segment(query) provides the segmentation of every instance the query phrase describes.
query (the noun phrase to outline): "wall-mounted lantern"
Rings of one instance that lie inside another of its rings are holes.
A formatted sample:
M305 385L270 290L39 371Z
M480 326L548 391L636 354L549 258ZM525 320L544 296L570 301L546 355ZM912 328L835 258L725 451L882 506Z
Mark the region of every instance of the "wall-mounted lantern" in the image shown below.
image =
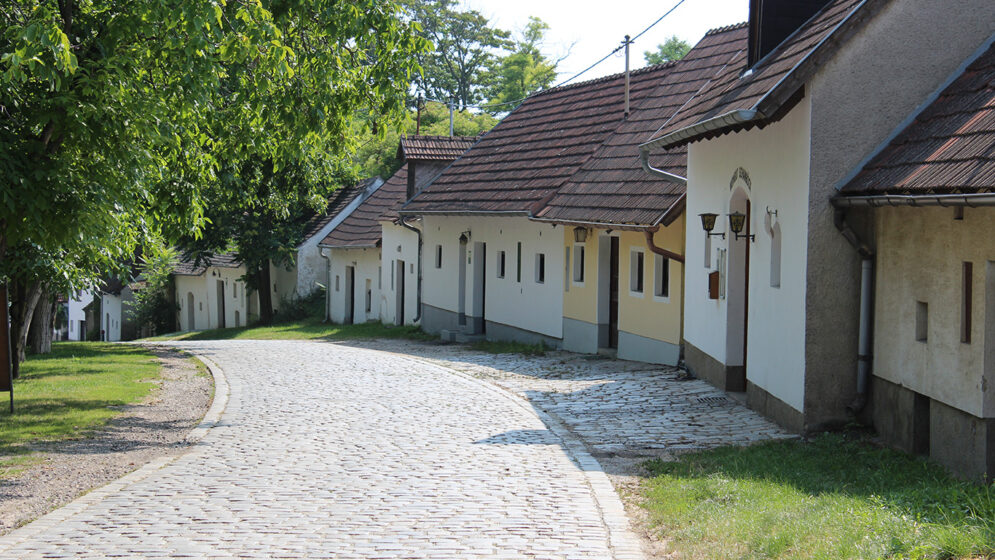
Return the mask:
M721 232L713 233L713 232L718 214L712 213L703 213L699 215L702 223L702 227L709 237L714 236L719 236L723 239L725 239L725 232Z
M574 234L575 242L580 243L586 242L588 232L586 228L582 228L576 227L574 230Z
M730 224L730 229L735 235L735 239L737 240L741 238L748 238L752 241L755 241L755 234L745 235L740 235L744 228L746 215L741 212L735 212L728 215Z

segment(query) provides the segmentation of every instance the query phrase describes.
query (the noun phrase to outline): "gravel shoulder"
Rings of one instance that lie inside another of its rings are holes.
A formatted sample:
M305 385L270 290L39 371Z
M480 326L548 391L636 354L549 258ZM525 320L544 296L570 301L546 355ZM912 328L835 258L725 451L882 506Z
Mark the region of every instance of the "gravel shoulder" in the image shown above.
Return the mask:
M0 480L0 536L53 510L96 488L119 478L156 458L182 454L187 447L185 437L204 415L212 401L213 385L211 377L199 372L186 354L162 347L149 347L150 351L160 360L162 371L157 387L145 402L121 408L122 414L89 437L32 445L32 449L37 452L30 466L14 476Z

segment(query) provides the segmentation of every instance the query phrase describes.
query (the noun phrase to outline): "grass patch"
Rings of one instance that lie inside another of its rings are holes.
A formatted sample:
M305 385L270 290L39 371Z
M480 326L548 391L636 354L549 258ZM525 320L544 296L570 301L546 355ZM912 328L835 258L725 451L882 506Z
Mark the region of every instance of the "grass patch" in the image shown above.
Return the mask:
M545 344L541 342L537 344L528 344L519 342L503 341L493 341L485 340L474 342L471 346L473 349L495 354L520 354L528 356L544 356L549 349Z
M0 407L0 454L13 455L24 453L23 444L36 441L51 441L75 437L83 437L121 412L115 408L141 401L149 394L160 371L159 363L150 353L140 347L114 344L61 342L54 344L50 354L30 356L21 368L21 378L15 381L15 411L13 416L6 405ZM4 468L14 465L17 460L11 460L10 466L5 459Z
M359 339L386 338L424 340L433 340L437 338L424 332L417 327L409 326L388 326L378 323L367 323L348 325L338 325L324 322L318 319L306 319L295 321L275 324L267 326L215 329L182 333L176 333L145 339L150 341L247 339L256 340L303 340L326 339L340 340Z
M644 504L652 526L682 558L789 558L810 559L883 558L934 559L995 557L995 486L979 486L952 479L940 466L890 450L874 447L858 436L826 434L809 442L793 441L765 443L744 448L730 447L686 455L676 462L652 461L646 464L653 476L644 486Z

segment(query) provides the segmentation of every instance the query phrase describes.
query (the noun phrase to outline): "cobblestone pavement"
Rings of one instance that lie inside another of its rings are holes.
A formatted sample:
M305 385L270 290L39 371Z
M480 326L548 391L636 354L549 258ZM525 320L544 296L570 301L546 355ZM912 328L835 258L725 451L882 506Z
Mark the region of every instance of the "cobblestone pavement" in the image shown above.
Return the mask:
M513 354L491 354L461 345L431 345L401 341L378 341L354 344L418 357L490 382L527 400L532 406L564 424L596 458L614 455L670 457L678 453L727 445L744 445L771 439L789 438L793 436L704 381L687 377L677 368L557 351L538 357Z
M638 558L638 546L627 530L620 504L599 467L568 432L549 431L538 414L494 387L427 363L384 352L325 343L274 341L225 341L176 344L214 361L226 374L230 391L227 410L187 455L147 467L0 539L0 558L135 557L252 558Z

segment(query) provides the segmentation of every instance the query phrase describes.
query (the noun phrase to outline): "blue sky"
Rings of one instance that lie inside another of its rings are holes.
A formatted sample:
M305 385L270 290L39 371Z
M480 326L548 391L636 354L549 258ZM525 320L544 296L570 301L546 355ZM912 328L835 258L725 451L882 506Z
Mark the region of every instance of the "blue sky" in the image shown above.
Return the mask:
M617 0L594 2L584 2L573 0L463 0L464 7L478 10L490 19L493 25L513 31L523 28L531 15L541 18L551 26L544 51L548 56L556 58L569 54L559 65L560 81L580 71L610 52L621 43L625 35L635 36L676 4L678 0L649 1L643 0ZM678 8L632 46L632 67L637 68L645 65L642 54L674 34L694 45L709 29L746 21L749 0L685 0ZM621 51L578 80L584 80L624 71L624 58Z

